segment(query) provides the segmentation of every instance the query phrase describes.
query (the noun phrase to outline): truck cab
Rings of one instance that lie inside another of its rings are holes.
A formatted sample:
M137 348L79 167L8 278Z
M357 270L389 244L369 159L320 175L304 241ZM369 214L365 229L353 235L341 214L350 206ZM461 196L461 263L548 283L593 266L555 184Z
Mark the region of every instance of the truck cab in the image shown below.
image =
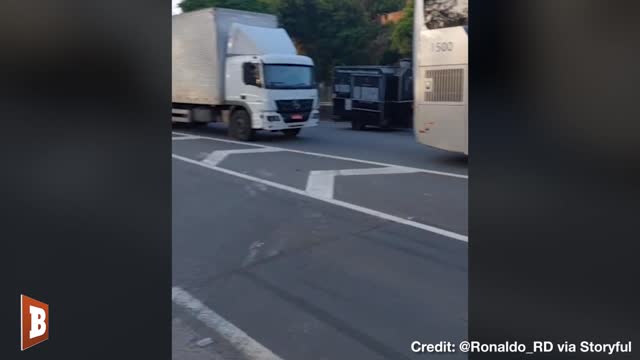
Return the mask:
M313 61L309 57L297 55L281 54L269 54L249 56L234 56L227 58L226 67L225 92L225 102L230 104L243 103L249 110L253 129L261 129L275 131L294 129L316 125L319 120L318 101L316 85L314 79Z

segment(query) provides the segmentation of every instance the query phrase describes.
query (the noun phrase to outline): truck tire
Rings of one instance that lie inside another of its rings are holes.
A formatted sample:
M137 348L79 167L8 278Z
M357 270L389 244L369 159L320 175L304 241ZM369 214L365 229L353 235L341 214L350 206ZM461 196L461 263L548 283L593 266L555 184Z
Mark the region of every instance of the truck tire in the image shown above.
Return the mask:
M285 137L291 138L295 137L299 134L301 130L300 128L295 128L297 129L286 129L281 131L284 133Z
M353 130L364 130L366 126L364 122L360 119L356 118L352 118L351 121L351 126Z
M391 118L387 116L384 116L381 120L379 125L380 129L386 130L390 130L391 128Z
M254 139L255 131L252 127L251 119L248 113L244 110L237 110L232 113L229 123L228 132L229 136L235 139L243 141L251 141Z

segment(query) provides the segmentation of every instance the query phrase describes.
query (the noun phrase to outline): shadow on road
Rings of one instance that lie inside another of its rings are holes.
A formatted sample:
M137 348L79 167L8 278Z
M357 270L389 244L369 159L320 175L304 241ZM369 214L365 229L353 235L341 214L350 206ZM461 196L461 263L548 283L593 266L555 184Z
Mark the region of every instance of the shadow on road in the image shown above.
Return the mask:
M468 156L463 154L451 153L442 150L442 154L437 156L432 156L429 160L438 164L441 165L457 167L466 167L468 164Z
M406 129L390 128L384 129L386 128L372 127L368 127L362 130L355 130L349 127L344 127L346 128L340 128L338 129L343 130L357 132L365 132L382 133L395 133L408 132L408 130Z
M181 124L177 126L174 123L173 130L179 130L190 129L197 130L198 135L209 136L217 136L231 140L234 140L227 136L227 126L222 124L212 124L214 123L204 126ZM302 129L302 131L298 137L292 138L286 136L282 133L278 131L274 132L266 131L257 131L253 142L269 142L276 143L280 142L285 143L296 143L309 139L304 139L304 133L305 129ZM251 142L247 143L251 145Z

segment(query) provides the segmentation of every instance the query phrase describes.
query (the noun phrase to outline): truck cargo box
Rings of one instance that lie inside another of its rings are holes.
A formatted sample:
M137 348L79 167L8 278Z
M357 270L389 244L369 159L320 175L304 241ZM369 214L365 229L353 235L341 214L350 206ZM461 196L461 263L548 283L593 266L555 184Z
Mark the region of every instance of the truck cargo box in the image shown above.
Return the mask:
M273 15L226 9L215 8L189 12L172 16L172 103L211 105L221 105L224 101L224 75L225 59L227 55L227 44L233 24L246 25L267 28L278 28L277 17ZM245 31L252 28L244 28Z

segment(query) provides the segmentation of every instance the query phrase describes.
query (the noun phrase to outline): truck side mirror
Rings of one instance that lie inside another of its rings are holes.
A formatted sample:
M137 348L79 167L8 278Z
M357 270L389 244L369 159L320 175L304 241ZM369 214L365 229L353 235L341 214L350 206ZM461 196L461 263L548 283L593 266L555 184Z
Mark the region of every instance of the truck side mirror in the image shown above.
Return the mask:
M247 85L260 86L260 82L258 70L257 66L253 63L248 62L243 64L243 82Z

